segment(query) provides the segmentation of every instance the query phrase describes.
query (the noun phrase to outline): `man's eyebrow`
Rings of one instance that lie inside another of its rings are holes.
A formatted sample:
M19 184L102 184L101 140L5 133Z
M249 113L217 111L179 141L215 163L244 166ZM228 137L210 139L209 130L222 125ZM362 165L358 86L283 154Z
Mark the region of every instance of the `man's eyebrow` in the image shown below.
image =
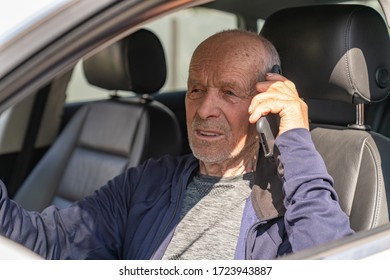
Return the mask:
M246 91L252 91L252 87L250 85L249 88L245 85L241 85L240 83L234 82L226 82L222 83L222 86L225 86L230 87L237 90L237 89L241 91L243 90Z
M234 82L227 81L227 82L222 81L222 83L220 83L224 86L227 86L235 88L236 87L240 87L240 85L238 83Z
M188 79L187 82L193 84L201 84L200 80L194 79Z
M237 90L238 89L243 89L243 87L244 85L236 81L232 80L220 80L218 83L219 86L222 87L229 87Z

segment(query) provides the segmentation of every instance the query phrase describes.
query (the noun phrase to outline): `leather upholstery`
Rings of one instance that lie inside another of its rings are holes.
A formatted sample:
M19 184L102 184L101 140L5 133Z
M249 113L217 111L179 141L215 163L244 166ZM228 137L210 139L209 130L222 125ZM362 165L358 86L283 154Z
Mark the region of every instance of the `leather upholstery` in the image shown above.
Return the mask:
M164 51L160 41L154 33L144 29L141 29L129 36L125 38L121 41L99 52L99 53L84 61L83 66L87 80L91 84L109 90L118 90L131 91L140 94L146 93L151 94L159 91L166 81L166 64Z
M388 222L388 207L386 193L386 187L388 193L390 184L389 178L390 162L387 155L390 155L390 140L377 133L348 129L342 129L327 127L317 127L311 130L313 140L319 153L322 155L326 164L328 171L332 176L334 180L334 186L339 196L341 206L350 218L351 227L356 231L370 229Z
M309 117L311 121L311 131L313 140L335 182L334 186L339 196L341 207L350 217L352 228L357 231L373 228L389 221L389 215L387 201L390 197L390 140L382 135L370 131L349 129L346 125L353 120L354 105L360 103L380 102L388 96L390 91L390 43L385 23L379 14L371 8L357 5L328 5L284 9L274 14L267 19L261 34L274 43L281 56L283 73L295 83L300 94L309 105Z
M114 99L105 101L93 102L79 109L48 152L26 180L14 199L22 204L26 209L40 211L52 204L61 208L90 194L113 177L124 171L128 168L139 164L150 157L157 158L165 154L178 155L181 151L181 134L178 122L172 111L157 101L140 97L129 99ZM164 54L161 44L157 43L155 35L145 30L141 30L118 42L85 61L85 73L89 80L93 83L107 89L132 90L134 86L137 93L154 93L164 84L165 76L165 61ZM134 49L134 45L138 46L145 45L143 56L139 56L139 47ZM146 71L147 68L159 68L159 74ZM142 74L146 76L139 75L135 65L140 65ZM141 68L141 62L142 57L156 58L156 60L146 58ZM130 68L135 55L138 62ZM111 62L109 58L110 53L113 57ZM164 63L158 67L157 63ZM127 78L130 82L126 85Z
M356 5L326 5L286 9L278 12L268 18L261 33L277 45L282 61L283 73L294 81L300 90L302 97L307 98L329 100L338 100L355 104L359 103L380 102L388 96L390 91L390 44L386 26L380 15L372 8ZM384 79L384 84L380 83ZM386 70L388 74L386 79Z

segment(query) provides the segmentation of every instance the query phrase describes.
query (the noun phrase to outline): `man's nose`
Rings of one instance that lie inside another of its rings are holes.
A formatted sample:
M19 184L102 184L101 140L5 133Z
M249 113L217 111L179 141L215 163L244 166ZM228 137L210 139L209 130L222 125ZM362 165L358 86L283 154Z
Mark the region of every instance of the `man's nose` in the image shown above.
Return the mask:
M221 111L220 106L220 104L219 95L217 91L208 91L204 96L199 104L197 112L199 116L203 119L206 119L212 117L217 117L219 116Z

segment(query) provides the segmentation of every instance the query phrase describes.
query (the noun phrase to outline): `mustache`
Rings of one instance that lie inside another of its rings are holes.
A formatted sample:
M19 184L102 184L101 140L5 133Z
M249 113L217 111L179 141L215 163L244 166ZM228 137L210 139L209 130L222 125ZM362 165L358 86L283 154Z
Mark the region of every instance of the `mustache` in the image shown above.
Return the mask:
M205 119L207 120L201 119L199 116L195 116L193 120L192 119L191 128L194 130L198 129L207 130L213 130L223 132L230 132L230 127L226 121L219 119L218 120L214 119Z

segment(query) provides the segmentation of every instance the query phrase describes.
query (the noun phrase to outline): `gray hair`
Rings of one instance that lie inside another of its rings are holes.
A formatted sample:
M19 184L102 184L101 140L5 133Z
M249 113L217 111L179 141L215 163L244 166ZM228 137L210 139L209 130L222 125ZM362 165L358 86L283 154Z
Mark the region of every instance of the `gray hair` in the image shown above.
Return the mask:
M264 76L266 72L270 72L272 68L274 65L278 65L281 66L280 58L278 53L276 49L272 43L267 39L264 37L260 35L258 35L259 38L263 44L264 48L268 54L268 60L269 61L265 62L265 71Z

